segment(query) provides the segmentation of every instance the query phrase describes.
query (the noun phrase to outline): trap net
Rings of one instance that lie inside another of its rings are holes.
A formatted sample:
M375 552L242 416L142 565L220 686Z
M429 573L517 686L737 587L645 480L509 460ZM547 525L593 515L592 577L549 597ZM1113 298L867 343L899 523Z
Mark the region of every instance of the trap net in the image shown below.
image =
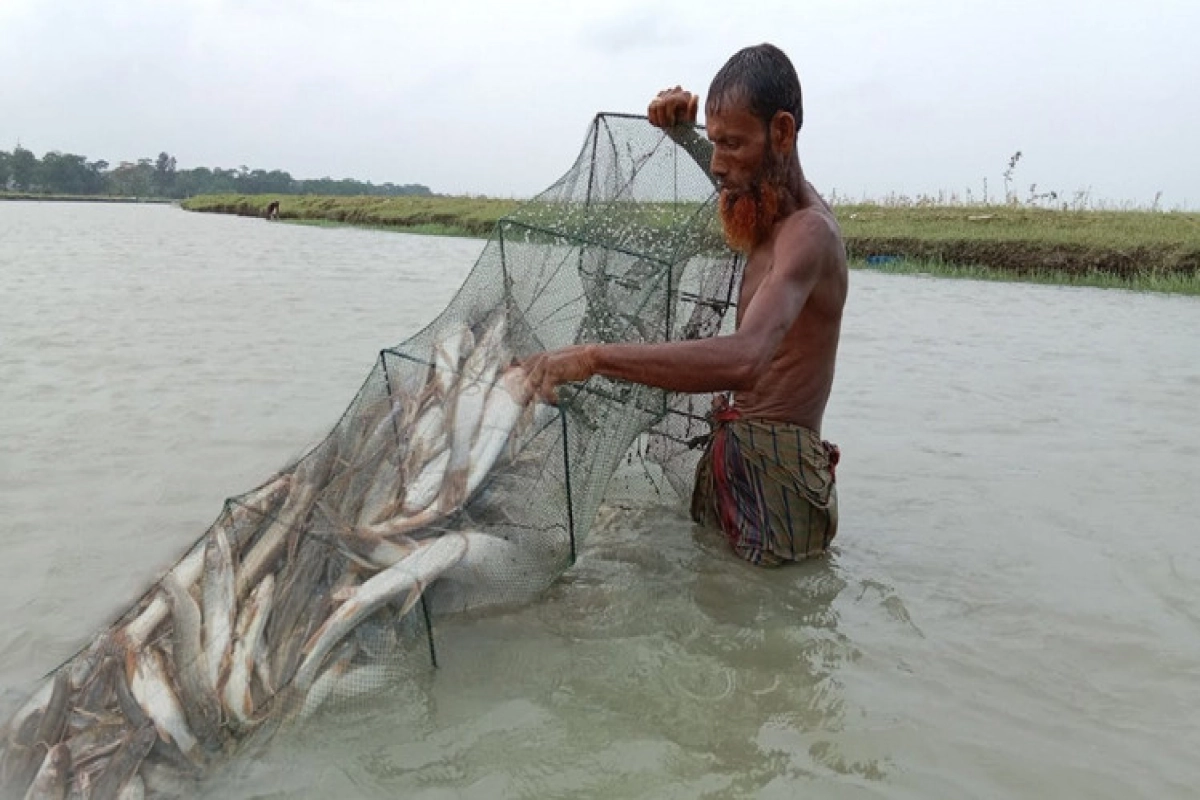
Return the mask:
M441 615L531 600L572 564L619 467L634 458L654 484L687 495L695 458L687 445L705 432L708 400L600 378L561 389L557 408L531 398L519 361L539 351L583 342L657 342L713 335L730 309L737 260L723 243L713 206L713 185L694 156L641 117L603 114L594 118L576 163L558 182L499 222L455 299L426 329L381 353L355 397L324 441L255 489L226 501L217 519L184 556L105 632L49 676L0 732L0 795L117 797L123 791L178 797L216 765L325 705L349 702L393 681L418 659L436 664L435 622Z

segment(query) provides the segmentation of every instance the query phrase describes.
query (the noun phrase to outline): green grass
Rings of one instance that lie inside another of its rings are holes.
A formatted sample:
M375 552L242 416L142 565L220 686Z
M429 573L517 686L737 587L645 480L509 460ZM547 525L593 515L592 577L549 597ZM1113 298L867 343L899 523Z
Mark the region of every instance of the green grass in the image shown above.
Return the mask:
M942 205L925 201L905 203L859 203L834 206L851 259L861 262L872 256L896 256L887 271L923 271L949 276L1142 289L1194 294L1200 267L1200 213L1138 209L1121 210L1035 207L1027 205ZM361 226L418 233L487 237L501 216L536 223L542 207L513 200L470 197L353 197L227 195L195 197L181 204L190 210L263 216L269 201L280 200L282 220ZM606 210L610 228L626 223L652 228L685 219L691 210L653 205L614 204ZM550 216L563 225L592 225L590 217L556 208Z
M1082 273L1070 273L1048 269L1023 273L977 265L957 265L935 260L902 259L881 264L867 264L864 260L856 259L851 262L852 269L900 275L924 275L941 278L1086 287L1200 296L1200 274L1172 273L1148 273L1126 276L1097 271Z
M280 201L280 218L284 220L320 220L324 222L398 230L409 232L484 237L490 235L496 220L518 208L520 201L482 198L440 197L348 197L269 195L213 195L190 198L181 204L186 210L237 214L245 216L264 216L269 202Z
M423 235L483 238L482 234L469 234L462 228L450 225L443 225L434 223L407 225L394 225L346 222L324 219L281 219L283 223L305 226L328 228L344 228L349 227L370 230L377 230L391 232L400 232Z
M930 241L1015 241L1117 248L1160 245L1167 243L1200 250L1200 213L1147 211L1065 210L1020 206L888 206L871 204L837 205L836 213L845 235L851 238L914 238Z

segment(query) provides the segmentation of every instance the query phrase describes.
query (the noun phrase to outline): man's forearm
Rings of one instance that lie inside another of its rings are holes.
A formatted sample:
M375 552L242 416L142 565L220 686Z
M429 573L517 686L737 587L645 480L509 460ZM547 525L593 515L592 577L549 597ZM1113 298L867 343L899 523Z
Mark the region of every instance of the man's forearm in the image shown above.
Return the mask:
M639 383L671 391L694 393L744 390L753 386L762 359L746 351L745 343L731 335L707 339L659 344L609 344L588 346L593 373L611 378Z
M713 145L707 138L699 133L693 125L678 125L665 130L665 133L691 156L701 168L711 182L716 183L710 171L713 151Z

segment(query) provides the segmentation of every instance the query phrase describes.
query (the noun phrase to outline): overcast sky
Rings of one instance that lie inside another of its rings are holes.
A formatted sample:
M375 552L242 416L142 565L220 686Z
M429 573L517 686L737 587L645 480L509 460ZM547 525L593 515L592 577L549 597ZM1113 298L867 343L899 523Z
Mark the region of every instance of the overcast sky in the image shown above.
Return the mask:
M181 166L284 168L297 178L342 177L427 185L436 192L526 197L549 185L571 166L593 113L604 110L642 113L656 90L678 83L702 93L723 61L740 47L768 40L786 50L798 68L806 98L799 153L809 177L822 192L855 197L926 193L1002 190L1001 174L1015 150L1024 153L1014 175L1023 196L1031 184L1069 196L1087 189L1095 200L1149 204L1160 190L1164 207L1200 208L1200 3L1195 0L828 0L641 2L394 0L0 0L0 149L60 150L116 162L170 152Z

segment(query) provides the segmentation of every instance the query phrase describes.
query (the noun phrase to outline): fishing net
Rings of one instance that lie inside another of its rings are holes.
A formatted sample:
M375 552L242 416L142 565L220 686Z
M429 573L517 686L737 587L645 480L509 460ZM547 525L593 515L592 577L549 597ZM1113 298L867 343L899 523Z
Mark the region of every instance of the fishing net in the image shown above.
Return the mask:
M706 431L707 400L599 378L561 389L557 408L531 399L518 361L543 350L581 342L656 342L713 335L723 325L734 286L735 256L725 247L714 215L712 182L698 162L695 131L667 136L639 116L598 115L576 162L558 182L499 222L457 295L430 325L404 342L383 350L357 394L327 437L301 458L250 492L227 500L219 516L194 546L113 625L48 677L1 733L0 784L8 797L69 787L83 796L108 797L132 790L151 796L178 796L219 762L324 706L348 703L384 686L420 660L436 663L436 620L447 613L529 601L572 564L620 467L655 490L689 492L694 459L687 444Z

